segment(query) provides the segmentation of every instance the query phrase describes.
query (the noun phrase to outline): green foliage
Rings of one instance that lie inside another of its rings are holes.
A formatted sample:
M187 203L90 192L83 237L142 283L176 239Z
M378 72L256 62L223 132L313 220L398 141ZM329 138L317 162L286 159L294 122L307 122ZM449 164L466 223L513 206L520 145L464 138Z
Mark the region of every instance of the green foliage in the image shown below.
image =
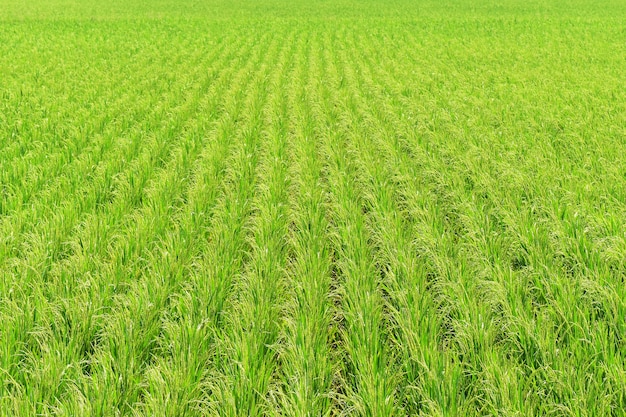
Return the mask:
M294 1L32 1L0 0L0 416L342 416L622 416L626 409L626 10L623 2L534 1Z

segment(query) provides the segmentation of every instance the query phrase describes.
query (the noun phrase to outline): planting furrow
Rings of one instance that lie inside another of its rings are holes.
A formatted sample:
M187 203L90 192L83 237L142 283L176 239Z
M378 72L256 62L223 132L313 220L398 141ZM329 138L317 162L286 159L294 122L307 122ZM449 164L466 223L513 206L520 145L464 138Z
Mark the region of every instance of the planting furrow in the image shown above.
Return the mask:
M421 206L423 213L415 212L413 216L405 216L406 204L398 200L398 189L406 173L398 175L395 171L400 164L399 157L393 151L394 136L377 123L373 124L371 118L376 104L358 92L367 91L368 86L361 85L364 72L363 63L353 52L357 50L349 34L343 38L348 46L349 55L342 60L354 63L343 72L346 89L346 111L355 121L344 134L351 139L348 144L350 158L355 167L355 178L361 185L367 214L366 225L374 247L372 255L378 272L384 279L384 307L389 349L396 361L390 364L400 376L397 385L398 406L402 409L401 414L436 413L447 411L454 414L457 409L457 394L461 373L440 349L441 323L435 314L436 304L429 291L431 267L427 254L421 254L415 241L414 234L419 229L423 241L438 240L421 222L437 222L436 218L426 218L428 200L418 192L412 198L412 205Z
M474 330L474 339L486 339L497 348L486 347L480 357L471 360L475 363L489 363L476 369L481 382L477 384L482 406L497 412L528 408L530 400L542 412L549 412L564 396L558 392L579 392L578 398L569 398L567 403L595 403L600 396L606 413L619 407L619 396L606 394L614 392L612 383L606 387L593 384L579 385L582 377L576 370L569 375L566 388L560 369L583 370L586 374L595 373L597 381L610 377L605 368L596 358L603 356L618 369L624 369L624 361L619 357L617 336L620 332L610 320L597 322L595 314L578 307L583 302L583 307L589 308L588 300L601 303L602 307L617 312L625 307L617 293L610 291L596 292L598 279L611 289L610 269L601 265L599 259L584 255L593 253L589 241L579 235L574 239L576 246L569 250L550 247L553 242L568 242L567 237L551 238L552 232L543 228L549 223L538 222L526 209L520 210L517 183L508 186L496 177L508 171L486 166L478 161L500 161L499 148L480 146L470 156L492 152L491 156L478 160L462 159L451 188L463 189L464 176L470 176L474 185L466 195L457 195L459 218L468 233L463 238L463 253L478 279L474 283L475 297L483 302L478 306L478 316L490 317L487 328ZM579 252L579 265L590 265L579 269L581 284L574 284L571 276L563 275L562 267L553 254ZM527 294L529 289L536 294L544 294L541 309L551 315L537 315L537 306ZM563 355L558 351L588 352L588 343L595 347L596 354L591 356ZM547 220L552 226L574 224L566 218L550 215ZM540 396L534 396L537 385L547 383L549 388ZM532 271L545 270L546 283L536 285L545 279ZM533 223L535 227L520 229L520 225ZM463 154L460 146L452 154ZM567 210L586 211L582 207ZM377 79L390 79L379 75ZM570 326L581 322L583 326ZM555 198L548 195L541 198Z
M281 33L281 46L271 63L271 71L257 87L259 94L258 104L253 110L253 115L256 120L249 133L252 139L260 141L258 149L259 166L257 170L257 184L252 205L252 217L246 227L250 249L247 261L241 274L234 283L223 313L223 326L216 335L215 355L211 364L214 369L207 383L209 394L207 400L212 412L220 416L255 416L263 414L267 411L276 373L279 338L283 314L285 271L287 260L286 242L288 234L287 203L286 205L288 187L286 154L287 124L286 106L283 88L285 80L289 74L288 60L292 59L295 35L292 30Z
M480 403L483 405L476 405L476 408L483 408L488 407L499 412L505 412L505 410L518 409L524 406L524 393L534 389L535 385L545 379L558 386L554 378L556 374L542 376L542 373L531 375L535 377L539 375L540 380L533 380L534 378L527 378L523 382L519 380L520 371L515 368L511 362L505 359L510 353L499 356L484 352L487 348L483 348L479 357L470 360L470 363L482 363L483 365L478 368L473 365L473 369L469 369L469 374L474 373L477 379L480 383L475 384L478 390L475 395L481 398ZM477 317L489 317L491 310L496 312L496 316L501 315L497 313L502 311L503 307L507 312L513 310L519 312L515 307L511 309L505 298L505 293L500 290L494 292L493 289L498 288L498 284L503 289L502 284L481 278L483 280L472 284L479 299L485 300L485 290L494 299L485 301L487 302L491 301L488 306L483 304L478 305ZM476 265L475 253L479 252L476 247L465 243L463 244L464 248L462 255L478 276L488 276L488 270L489 264L485 261L493 262L494 256L496 257L502 243L506 243L507 240L497 239L493 245L486 236L487 241L486 258L480 265ZM494 217L493 213L478 211L475 215L475 219L486 219L488 223L474 224L474 228L470 227L473 220L471 217L462 214L458 217L465 225L469 238L464 238L471 241L473 237L480 236L479 230L488 229L492 229L493 236L500 236L503 232L499 229L493 226L498 224L493 222ZM523 320L519 321L519 325L516 328L516 321L504 320L500 317L495 317L494 322L500 327L504 321L504 333L524 335L529 333L523 331L526 326ZM462 205L456 210L461 213L471 213L477 209L464 203L464 197L458 195L448 195L455 201L460 201ZM484 331L477 327L472 331L470 331L470 336L466 336L466 343L459 339L466 346L468 341L474 340L485 339ZM497 328L495 332L492 325L486 328L488 336L487 343L492 343L500 338L501 330ZM376 104L377 109L385 108L385 103L378 102L380 95L374 99L370 98L367 100ZM586 386L588 398L595 396L596 388ZM553 346L559 342L553 338L549 338L544 346ZM612 362L621 362L615 355L605 351L604 354L609 354ZM607 400L603 403L610 409L616 407ZM372 91L371 86L359 88L362 91ZM574 317L574 321L581 322L585 322L584 318L578 317ZM584 351L582 346L578 348L569 347L574 351ZM516 280L511 281L509 276L507 286L514 285ZM478 196L468 201L484 201ZM559 304L566 305L569 301L563 299ZM585 334L580 336L588 341L589 336ZM365 112L369 114L377 113L371 109ZM514 351L518 348L519 344L513 343ZM561 366L556 365L555 368L567 368L567 365ZM586 360L584 367L588 369L589 364ZM498 396L503 392L507 397ZM580 380L579 376L571 380ZM505 272L504 278L510 275ZM453 190L455 186L458 190L458 185L452 186ZM580 392L581 388L573 391ZM390 117L385 116L384 121ZM367 73L367 68L362 73ZM494 189L496 184L491 184ZM536 402L541 404L541 399ZM503 256L510 254L502 253ZM495 288L492 284L497 284ZM489 384L493 381L494 385ZM501 272L499 276L503 276Z
M449 310L454 305L447 305L446 310L455 314L464 309L472 313L460 323L456 318L452 342L458 355L463 355L464 385L473 387L473 391L464 391L464 396L471 402L463 401L466 412L473 409L492 410L492 412L510 412L523 406L523 385L518 381L519 373L507 360L487 347L497 339L490 324L482 321L480 317L488 317L490 312L485 304L472 305L470 300L466 307L456 306ZM378 142L379 148L386 149L387 158L395 161L392 166L402 166L398 159L406 155L390 153L393 149L391 137L398 134L391 129L388 123L390 120L396 122L396 118L392 113L382 114L373 109L364 109L364 114L372 116L378 113L378 118L371 121L375 124L368 129L379 133L371 137ZM472 258L473 247L455 254L456 262L460 262L475 275L484 271L477 268ZM385 103L380 103L381 96L370 96L366 99L378 109L385 108ZM449 203L454 208L458 201L463 202L463 197L448 194ZM497 381L499 391L494 389L481 391L483 385L488 386L489 381ZM371 67L361 67L362 80L367 80ZM473 292L479 284L469 281L464 286ZM449 299L459 298L458 287L456 291L452 285ZM359 87L360 91L372 92L371 77L368 85ZM489 395L495 392L503 392L511 397L497 398ZM477 233L469 227L466 234L471 237ZM381 189L372 193L373 196L379 196L385 192ZM422 276L426 275L427 265L422 265ZM467 289L460 294L462 299L467 295ZM465 206L457 210L463 214L463 209L470 210ZM477 322L480 327L473 327L473 322ZM393 180L393 175L384 181ZM422 400L422 406L429 402ZM407 346L405 341L399 346ZM413 401L416 407L420 402ZM465 215L460 213L459 219ZM483 340L483 344L476 343ZM475 397L476 403L472 404ZM406 365L411 361L405 361ZM410 322L405 324L410 326Z
M88 213L114 198L111 194L115 185L114 179L120 177L120 171L133 163L134 157L140 152L142 143L146 140L145 131L150 130L166 116L166 111L171 111L170 107L175 105L179 98L169 97L158 105L156 109L162 109L162 112L156 111L130 130L124 129L120 126L125 124L124 120L111 124L121 131L113 130L100 138L101 143L95 142L93 153L76 159L76 164L72 164L69 174L58 179L43 190L41 196L23 209L11 213L2 219L3 236L3 260L12 262L21 257L28 257L22 253L29 250L27 238L35 227L41 227L40 222L60 210L66 212L64 217L80 219L84 212ZM67 220L65 224L65 230L58 233L67 233L77 221ZM147 103L153 106L158 103Z
M177 242L175 233L181 226L176 215L180 210L184 210L191 191L187 180L194 170L206 167L204 162L194 163L195 156L190 161L196 169L180 171L183 166L180 160L174 161L163 171L172 181L164 184L165 189L156 189L152 199L154 205L144 212L137 213L136 217L138 232L144 231L145 238L135 235L131 230L120 243L117 261L121 261L122 271L127 270L134 275L134 280L129 282L127 288L113 289L116 294L109 313L99 318L103 324L98 336L103 342L90 359L90 363L99 365L88 374L82 389L85 396L94 407L93 412L98 415L103 410L118 410L123 413L129 413L142 406L142 399L145 394L145 371L157 355L163 315L168 308L170 299L189 276L191 266L194 259L189 241L177 241L185 245L174 247ZM214 111L224 95L239 94L255 73L251 71L260 55L255 49L255 54L245 57L244 66L231 68L237 73L231 80L225 73L226 83L219 90L212 92L207 106L215 117L223 113L223 119L219 121L217 135L223 145L228 139L228 129L237 123L240 112L237 104L226 103L218 113ZM192 135L202 142L193 146L195 155L202 150L207 139L203 131L199 130ZM104 270L105 276L118 277L118 272ZM130 254L125 253L131 244L136 246ZM185 182L183 190L177 182L176 178ZM136 329L134 334L129 334L127 328ZM128 365L120 368L120 362ZM101 280L102 284L106 284L108 280Z
M150 122L146 113L150 109L165 102L175 103L171 94L159 98L151 92L163 89L162 80L155 76L139 78L134 74L156 72L151 54L140 54L115 66L107 73L106 68L112 65L97 56L93 58L99 63L78 74L71 97L63 97L69 102L61 102L59 95L68 93L62 88L57 92L58 86L51 81L83 70L71 65L76 61L71 57L83 46L80 41L87 34L82 34L75 40L62 39L58 41L73 43L75 47L63 52L67 55L48 63L45 68L37 67L24 69L29 72L47 72L39 95L30 90L13 96L16 107L12 116L15 154L3 155L0 160L11 160L11 164L1 173L10 184L12 195L7 203L18 208L42 195L55 198L44 203L49 206L63 199L62 191L73 191L77 182L82 183L98 160L109 156L104 153L114 137L118 144L131 126L139 127L138 120L148 119L140 130L149 130ZM101 82L94 85L85 81L90 73L92 77L99 77ZM189 82L187 77L179 79L180 84ZM51 194L50 187L58 192ZM29 129L25 122L33 124ZM159 114L157 121L165 116ZM56 176L66 177L60 180ZM84 163L76 165L86 159Z
M342 375L342 386L347 404L346 412L370 416L392 415L397 412L395 397L396 375L392 372L384 320L383 288L387 283L381 282L374 260L364 213L363 190L355 180L356 172L347 148L348 142L345 132L353 128L354 121L342 114L339 119L324 114L328 126L319 133L325 138L323 149L327 162L331 222L333 230L331 237L335 254L335 262L341 281L337 290L340 295L342 321L341 336L341 348L345 354ZM345 105L344 98L346 63L341 56L343 30L325 35L322 42L326 67L323 75L329 82L322 92L325 102L323 106L325 113L332 107L341 111Z
M203 407L202 384L210 356L213 352L214 332L219 328L221 311L224 300L230 290L232 275L239 274L245 252L244 225L249 215L250 208L246 201L251 198L253 190L253 174L257 159L254 149L257 145L254 133L259 123L258 115L264 98L257 86L266 77L267 64L276 58L274 54L282 38L274 37L269 44L270 53L262 54L267 45L262 42L254 47L253 67L260 68L255 72L247 67L248 80L236 84L249 87L241 87L225 112L233 118L223 120L218 134L223 146L235 146L227 160L212 153L211 158L222 165L221 172L228 177L224 182L215 182L210 190L203 184L197 191L196 200L188 203L190 212L184 213L191 229L184 232L190 236L197 234L193 239L200 247L189 247L190 254L184 281L180 281L176 288L164 288L163 294L169 297L167 310L161 313L161 329L152 361L144 372L145 387L142 391L142 398L136 405L136 410L147 415L161 415L198 414ZM198 226L196 216L206 211L214 214L202 224ZM213 195L217 204L214 208L205 206L208 195ZM165 410L156 407L165 398L170 399ZM175 252L177 246L173 242L170 249ZM232 141L233 135L244 140ZM201 241L204 234L207 242Z
M160 224L149 219L166 218L168 213L160 203L151 207L145 207L151 192L155 195L176 193L176 184L184 180L184 172L169 168L171 172L177 173L178 180L170 175L170 179L162 173L168 173L167 169L162 169L159 175L164 179L160 187L150 179L157 166L164 163L165 151L173 155L170 164L180 165L181 160L193 161L192 155L197 155L199 147L197 143L199 139L189 134L186 143L182 141L170 152L165 146L169 141L160 143L156 141L146 149L150 151L134 166L141 171L135 171L137 175L144 175L144 180L137 183L142 187L152 184L151 190L145 192L128 181L134 178L128 175L128 180L120 180L118 189L120 193L118 198L94 219L94 224L101 229L97 238L102 240L87 247L97 251L99 258L93 259L81 244L87 241L94 235L83 235L76 244L72 244L80 253L66 264L79 269L67 271L63 269L64 263L59 263L60 270L51 274L54 284L50 288L58 288L61 292L46 294L37 293L38 300L28 300L35 308L50 311L55 320L47 326L35 323L43 317L34 318L31 326L21 325L22 333L32 326L41 330L40 340L32 342L39 345L52 336L49 332L55 329L54 321L60 320L60 330L77 331L71 327L71 322L84 323L86 327L78 331L87 331L87 339L79 338L72 346L72 351L81 353L75 359L83 361L87 358L83 356L90 351L95 335L96 327L92 320L81 320L85 312L81 306L66 302L76 297L75 279L85 273L88 278L78 289L82 290L81 295L86 296L85 304L91 307L89 318L95 313L102 313L98 309L110 303L108 294L113 290L119 293L123 286L116 289L110 284L121 283L137 273L132 272L134 267L140 267L135 256L140 256L142 251L150 249L140 240L131 243L122 239L116 244L114 240L124 235L115 236L115 232L111 228L110 220L123 222L115 228L128 236L150 236L155 233L154 229ZM134 215L128 212L129 208L137 204L145 206ZM165 137L174 138L178 136L175 130L164 131ZM68 334L56 334L60 346ZM69 314L69 317L54 317L56 309L61 309L64 316ZM105 259L111 255L111 248L115 254L115 246L120 255L112 256L110 262ZM62 364L66 359L57 357L56 364ZM219 91L212 97L215 102L219 96ZM153 215L144 217L145 212L153 212ZM114 282L109 278L99 279L106 276L116 278ZM94 232L94 229L87 228L82 231ZM63 351L51 353L63 355ZM111 237L104 241L107 233ZM120 281L124 274L128 277ZM140 197L135 193L146 194ZM193 101L187 105L193 107ZM180 130L185 127L180 123ZM36 347L32 353L38 352ZM52 304L45 300L51 299ZM57 390L56 385L51 391ZM144 232L140 232L143 225ZM154 241L153 237L147 241ZM72 316L77 318L72 321ZM104 316L99 316L101 321ZM70 341L75 338L70 336Z
M319 45L318 35L300 34L295 52L296 67L289 90L288 105L290 112L288 154L291 161L289 175L292 179L289 194L289 216L291 227L289 246L290 256L287 278L287 287L289 298L286 304L287 315L284 331L284 347L280 353L280 379L283 384L274 413L278 415L301 416L327 416L332 414L332 381L337 368L330 351L330 345L333 335L330 293L331 289L331 262L328 238L328 222L325 217L323 183L323 163L318 149L319 143L316 137L314 117L310 107L318 104L313 93L319 69L311 56Z
M9 104L14 104L9 117L13 126L9 135L12 140L9 146L5 146L0 153L0 161L11 161L11 164L4 164L0 180L3 187L10 187L4 201L2 215L22 208L42 194L49 194L48 189L54 187L60 188L58 176L80 178L88 172L88 167L81 166L80 161L88 158L92 164L99 162L90 160L96 156L104 157L102 148L110 146L111 138L121 134L121 127L129 120L137 121L135 114L144 113L153 106L154 102L137 103L136 98L127 92L135 86L139 91L156 87L155 80L146 79L139 86L135 85L120 71L110 82L118 87L127 94L120 94L114 89L107 89L107 85L98 83L96 92L79 90L79 93L93 95L95 99L88 109L82 108L78 102L71 107L63 106L56 102L57 97L51 97L41 103L36 103L28 91L25 99L15 94L10 96ZM139 71L147 66L147 58L134 62L131 71ZM52 72L47 77L54 78L56 74ZM25 121L30 122L34 126L24 125ZM133 112L128 111L128 107L134 107Z
M626 128L625 6L616 0L594 7L583 0L552 0L436 3L405 0L308 2L175 0L139 1L0 0L0 416L325 416L532 416L621 417L626 409Z

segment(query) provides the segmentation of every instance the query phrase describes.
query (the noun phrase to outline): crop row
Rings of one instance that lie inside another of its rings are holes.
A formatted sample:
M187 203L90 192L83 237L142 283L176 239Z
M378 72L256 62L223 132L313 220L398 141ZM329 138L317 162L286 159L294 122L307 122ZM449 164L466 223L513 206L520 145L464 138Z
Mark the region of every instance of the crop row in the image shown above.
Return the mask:
M18 48L10 52L20 71L10 71L8 58L0 58L4 72L0 144L0 415L365 415L619 415L626 407L626 304L625 163L623 70L602 25L592 18L579 27L566 18L552 22L484 20L440 23L357 18L334 22L271 20L271 31L256 22L231 28L228 23L124 21L87 24L47 23L49 40L39 31L27 36L3 32ZM583 36L586 29L598 32L598 37Z

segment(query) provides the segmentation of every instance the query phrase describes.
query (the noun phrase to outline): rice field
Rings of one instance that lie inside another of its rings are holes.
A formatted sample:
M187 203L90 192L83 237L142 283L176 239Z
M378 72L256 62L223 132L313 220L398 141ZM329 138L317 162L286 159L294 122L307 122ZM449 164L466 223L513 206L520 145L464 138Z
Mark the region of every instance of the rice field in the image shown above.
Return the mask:
M0 0L0 416L626 416L626 3L619 1L553 0L387 0L235 0L111 0Z

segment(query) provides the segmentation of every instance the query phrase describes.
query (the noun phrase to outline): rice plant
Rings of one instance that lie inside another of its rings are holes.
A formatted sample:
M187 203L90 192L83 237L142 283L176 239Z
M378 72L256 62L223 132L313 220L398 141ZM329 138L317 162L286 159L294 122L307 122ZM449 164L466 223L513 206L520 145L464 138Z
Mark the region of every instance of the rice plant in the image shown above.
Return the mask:
M626 414L626 125L626 5L620 1L514 0L475 2L469 0L257 1L31 1L0 0L0 416L621 416Z

